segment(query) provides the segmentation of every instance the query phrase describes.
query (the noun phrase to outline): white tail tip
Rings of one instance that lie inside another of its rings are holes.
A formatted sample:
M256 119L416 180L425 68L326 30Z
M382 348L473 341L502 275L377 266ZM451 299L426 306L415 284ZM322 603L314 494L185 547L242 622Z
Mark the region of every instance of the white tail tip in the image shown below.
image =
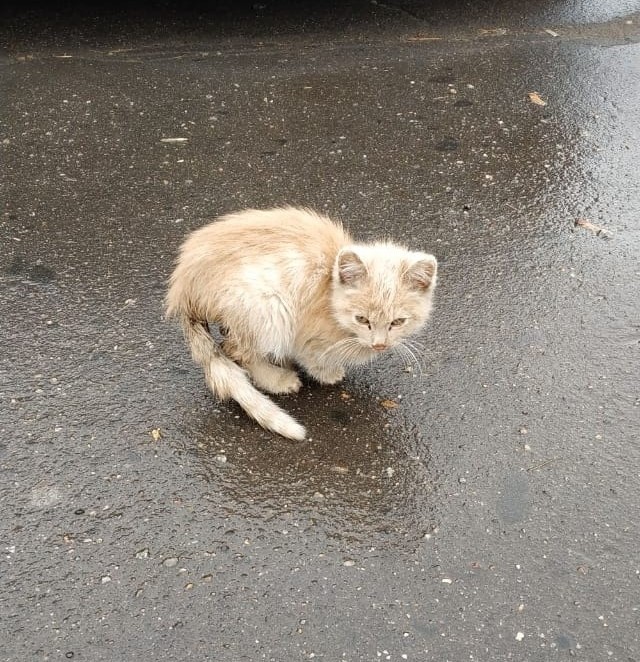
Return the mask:
M268 425L269 429L291 440L300 441L304 440L306 436L306 429L287 414L284 412L279 412L278 414L270 418Z

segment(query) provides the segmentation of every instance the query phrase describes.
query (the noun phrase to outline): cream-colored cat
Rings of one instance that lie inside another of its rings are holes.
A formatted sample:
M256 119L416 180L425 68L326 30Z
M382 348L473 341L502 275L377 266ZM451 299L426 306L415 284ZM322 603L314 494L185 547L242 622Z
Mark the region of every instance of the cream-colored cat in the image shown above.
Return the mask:
M340 225L312 211L293 207L263 211L249 210L229 215L192 233L183 244L166 298L167 316L179 318L194 360L203 367L208 387L221 399L232 398L263 427L294 440L305 439L305 429L257 389L276 394L297 392L302 385L292 365L300 366L321 384L333 384L343 379L347 365L362 363L395 346L425 323L431 310L437 270L437 260L430 254L409 251L389 242L357 245ZM209 332L209 323L218 325L225 339L219 345Z

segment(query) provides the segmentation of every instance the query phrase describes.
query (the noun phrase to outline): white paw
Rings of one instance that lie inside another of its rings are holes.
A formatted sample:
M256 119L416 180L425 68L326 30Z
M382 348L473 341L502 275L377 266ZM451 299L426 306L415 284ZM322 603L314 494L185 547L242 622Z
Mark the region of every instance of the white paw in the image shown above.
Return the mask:
M278 389L272 392L282 394L293 393L297 393L301 387L302 383L297 374L293 371L287 370L283 370L274 384L274 387Z
M332 385L338 383L344 379L345 375L345 370L340 368L338 369L323 369L317 372L312 373L313 377L322 384L328 385Z
M272 366L268 374L262 375L260 380L254 378L254 381L258 387L272 394L284 394L297 393L301 387L302 384L295 371Z
M298 392L302 384L295 371L277 366L270 365L268 366L260 366L259 370L254 368L251 372L251 377L254 384L259 388L271 394L281 394L294 393Z

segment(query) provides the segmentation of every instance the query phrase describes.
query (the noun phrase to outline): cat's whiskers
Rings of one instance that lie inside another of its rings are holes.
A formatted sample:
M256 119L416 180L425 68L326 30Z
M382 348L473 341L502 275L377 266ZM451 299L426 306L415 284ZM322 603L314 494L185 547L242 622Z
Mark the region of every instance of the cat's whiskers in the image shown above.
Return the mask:
M425 364L419 352L410 346L404 345L403 346L404 351L411 357L421 374L425 368Z
M332 359L339 359L342 364L349 358L362 348L362 343L356 338L348 337L350 338L344 338L325 349L320 356L319 361L323 361L331 356Z
M335 359L340 362L341 365L346 365L356 359L363 350L364 346L362 342L356 338L348 338L341 342L341 344L335 353Z
M351 337L347 337L340 340L334 343L324 350L320 356L319 355L318 361L320 362L326 358L328 354L342 351L342 346L351 344L355 339Z
M412 361L411 357L407 355L406 348L400 344L396 344L391 348L394 353L401 359L407 368L411 367Z
M397 348L397 353L402 359L405 366L405 371L413 372L414 370L415 361L411 355L409 355L405 347L400 347L402 348ZM420 366L417 366L417 373L421 376L421 370Z
M398 350L398 354L406 361L408 361L408 368L411 364L413 362L418 370L420 376L422 377L424 373L423 365L416 355L416 348L412 347L405 339L393 347Z
M421 371L426 370L426 364L424 356L425 347L420 344L415 343L409 340L403 343L406 349L410 350L416 361Z
M421 374L427 371L427 364L425 356L425 348L422 346L418 347L414 347L412 343L409 343L407 347L411 349L415 353Z
M423 343L412 337L406 337L408 338L403 338L400 342L406 346L409 347L421 355L425 350L425 346Z
M412 337L402 338L401 342L414 348L415 349L423 351L425 350L425 344L415 338Z

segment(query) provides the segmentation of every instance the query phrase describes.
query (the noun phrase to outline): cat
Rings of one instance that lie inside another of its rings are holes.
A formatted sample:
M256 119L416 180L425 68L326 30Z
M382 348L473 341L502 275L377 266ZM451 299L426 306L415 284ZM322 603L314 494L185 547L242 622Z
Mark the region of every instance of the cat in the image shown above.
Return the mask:
M246 413L266 429L293 440L304 440L307 430L261 392L280 394L297 392L302 384L293 366L298 366L321 384L335 384L343 379L346 366L367 362L419 330L429 318L437 273L437 259L429 253L413 252L388 241L355 244L342 225L309 209L287 207L267 210L250 209L225 216L191 233L182 245L165 299L167 317L179 319L194 360L203 368L208 387L218 399L234 399ZM219 328L223 339L218 343L209 331L210 322Z

